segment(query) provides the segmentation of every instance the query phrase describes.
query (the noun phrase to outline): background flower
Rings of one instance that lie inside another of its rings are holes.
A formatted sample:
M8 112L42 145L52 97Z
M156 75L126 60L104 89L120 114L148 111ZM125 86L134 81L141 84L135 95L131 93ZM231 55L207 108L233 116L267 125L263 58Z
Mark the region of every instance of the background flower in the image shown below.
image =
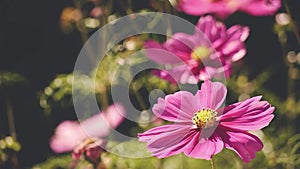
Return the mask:
M85 120L80 123L73 121L65 121L59 124L55 131L55 135L51 137L50 146L53 151L57 153L68 152L66 151L71 151L76 147L82 142L91 137L102 138L108 135L110 131L110 129L115 128L122 122L125 116L125 108L120 104L114 104L107 108L106 112L101 112Z
M102 147L103 146L106 144L105 141L106 140L94 138L89 138L82 142L78 145L74 149L72 153L72 158L78 160L81 156L83 154L90 160L94 162L98 162L96 161L100 159L100 156L103 150Z
M211 16L206 16L199 19L195 29L195 33L191 35L180 32L175 34L163 44L160 44L152 40L145 42L145 46L147 55L150 59L160 64L168 65L172 65L171 68L164 71L156 71L153 73L171 82L192 83L196 83L200 80L206 80L215 77L229 76L230 72L231 63L240 60L246 53L244 42L249 34L249 29L246 27L235 25L227 29L223 23L217 21Z
M211 13L213 13L222 18L226 18L227 17L231 14L237 11L242 11L255 16L272 15L280 8L281 4L281 0L179 0L178 4L177 9L191 15L201 15Z

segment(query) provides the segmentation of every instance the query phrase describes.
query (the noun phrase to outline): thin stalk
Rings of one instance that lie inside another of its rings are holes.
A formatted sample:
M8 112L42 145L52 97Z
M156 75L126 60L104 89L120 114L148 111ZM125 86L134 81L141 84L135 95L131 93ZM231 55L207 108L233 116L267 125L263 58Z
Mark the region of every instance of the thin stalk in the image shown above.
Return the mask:
M291 25L294 33L296 37L299 47L300 47L300 37L297 26L295 23L295 22L292 17L291 11L288 5L287 1L284 1L285 8L289 16L291 21Z
M11 136L12 136L16 141L17 137L15 129L14 114L11 102L9 98L7 96L6 100L6 104L8 119L9 131Z
M93 65L94 65L96 58L93 56L95 56L95 52L92 49L89 43L87 46L86 42L88 41L89 37L89 32L85 26L82 22L83 22L82 19L81 20L76 22L76 26L78 31L79 31L82 42L82 45L85 47L86 51L87 58L88 58L90 63ZM79 1L73 0L73 2L75 6L77 9L81 9L82 5Z
M143 99L141 95L138 90L133 92L135 93L134 94L140 107L143 109L141 110L146 110L146 105L143 101Z
M107 88L106 86L104 91L100 93L100 94L101 99L100 97L101 104L101 110L103 110L107 108L109 104L108 97L108 93Z
M184 159L184 154L182 153L180 154L181 160L181 169L185 169L186 168L185 165L184 161L185 157Z
M132 0L127 0L127 12L126 10L127 14L128 15L129 15L133 13L132 6Z
M16 130L15 129L14 114L12 105L10 100L9 97L6 97L6 104L8 119L9 131L12 138L13 136L14 140L17 140ZM12 155L14 156L11 156L10 161L11 159L11 163L13 167L13 168L17 168L18 166L18 157L16 155Z
M289 70L288 68L289 72L288 85L288 98L291 99L295 100L295 81L293 76L295 76L293 71L297 70L296 69L296 67L295 69L291 63L289 66Z
M212 169L216 169L215 161L213 156L212 155L211 163Z
M172 30L170 18L168 16L167 21L167 25L166 34L168 40L170 36L171 38L172 33ZM172 7L171 9L171 5L169 1L165 1L165 12L167 13L171 13Z

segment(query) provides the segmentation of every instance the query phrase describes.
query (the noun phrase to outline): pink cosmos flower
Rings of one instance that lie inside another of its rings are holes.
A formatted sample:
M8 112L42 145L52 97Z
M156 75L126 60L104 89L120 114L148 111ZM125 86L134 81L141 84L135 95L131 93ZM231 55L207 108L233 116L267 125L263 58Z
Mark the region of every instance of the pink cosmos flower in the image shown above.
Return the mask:
M123 120L125 116L125 108L120 104L114 104L107 108L106 112L101 112L85 120L80 123L73 121L65 121L59 124L57 128L55 129L55 133L52 137L50 141L50 146L53 151L57 153L67 152L75 149L79 150L82 144L81 143L92 138L97 138L103 142L101 138L106 137L109 133L111 128L116 128Z
M160 64L171 66L172 67L162 71L156 71L153 73L167 80L174 82L189 83L194 84L201 80L206 80L214 77L229 76L230 72L231 63L240 60L246 53L244 42L247 38L249 34L249 29L246 27L235 25L226 30L226 28L224 24L215 20L212 16L206 16L199 19L195 29L195 33L191 35L179 32L175 34L169 39L165 43L161 44L155 41L151 40L145 42L146 55L152 60Z
M180 91L174 94L165 96L165 99L159 98L158 103L154 105L152 110L156 116L168 121L173 122L173 124L164 125L159 127L153 128L143 133L138 134L138 141L147 142L147 148L155 156L159 158L163 158L180 153L183 153L190 157L205 159L209 160L214 155L218 153L224 148L230 149L236 152L244 162L248 162L255 157L256 152L261 150L263 145L259 138L254 135L246 132L250 130L258 130L267 126L274 116L272 113L275 109L266 101L260 101L261 96L254 97L247 100L230 105L224 108L221 107L224 102L227 92L226 88L222 83L216 82L205 81L202 85L200 90L194 95L185 91Z
M231 14L237 11L242 11L254 16L257 16L272 15L280 8L281 4L281 0L179 0L178 4L177 9L191 15L197 15L195 16L211 13L213 13L222 18L226 18L227 17Z

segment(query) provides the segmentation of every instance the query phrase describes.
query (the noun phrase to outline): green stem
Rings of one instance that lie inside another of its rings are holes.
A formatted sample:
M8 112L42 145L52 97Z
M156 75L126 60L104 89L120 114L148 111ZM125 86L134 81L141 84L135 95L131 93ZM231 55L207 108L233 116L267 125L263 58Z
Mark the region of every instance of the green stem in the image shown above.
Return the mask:
M186 168L184 166L184 154L182 153L180 154L181 160L181 169L182 169Z
M14 114L11 102L9 98L7 96L6 101L6 105L8 117L8 122L10 135L16 140L17 138L15 128L14 118Z
M297 67L296 69L292 64L289 64L288 70L289 74L288 83L288 98L295 100L295 75L292 74L296 74L293 72L297 71Z
M142 96L139 92L140 91L134 91L134 94L140 107L144 110L146 110L146 105L143 101L143 97Z
M169 17L167 19L167 25L166 34L168 40L170 36L171 38L172 33L172 29ZM170 14L172 9L171 6L170 2L169 1L165 1L165 12Z
M14 140L17 140L17 137L15 127L14 117L14 113L11 101L9 97L7 95L6 100L6 104L8 119L9 130L10 134ZM15 154L11 156L10 161L11 159L11 163L13 167L14 168L18 168L18 158L16 154Z
M215 161L213 156L212 155L211 163L212 169L216 169Z
M132 8L132 0L127 0L127 15L129 15L133 13Z
M101 93L100 94L101 100L100 98L101 104L101 110L103 110L107 108L109 104L108 94L107 87L105 87L105 90Z
M300 37L297 26L295 23L295 21L293 20L291 12L289 7L287 1L284 1L285 8L290 18L291 22L291 26L296 37L299 47L300 47Z

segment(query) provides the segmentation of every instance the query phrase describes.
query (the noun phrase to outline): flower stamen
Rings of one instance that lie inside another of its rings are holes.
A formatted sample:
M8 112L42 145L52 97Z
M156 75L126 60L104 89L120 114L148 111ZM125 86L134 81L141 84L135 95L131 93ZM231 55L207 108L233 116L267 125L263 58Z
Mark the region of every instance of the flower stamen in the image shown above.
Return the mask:
M191 58L197 61L200 61L206 58L211 54L211 50L208 48L204 46L200 46L196 48L195 48L192 53L191 56Z
M206 128L214 126L217 120L217 112L214 111L210 109L203 109L195 113L192 119L193 124L198 128Z

